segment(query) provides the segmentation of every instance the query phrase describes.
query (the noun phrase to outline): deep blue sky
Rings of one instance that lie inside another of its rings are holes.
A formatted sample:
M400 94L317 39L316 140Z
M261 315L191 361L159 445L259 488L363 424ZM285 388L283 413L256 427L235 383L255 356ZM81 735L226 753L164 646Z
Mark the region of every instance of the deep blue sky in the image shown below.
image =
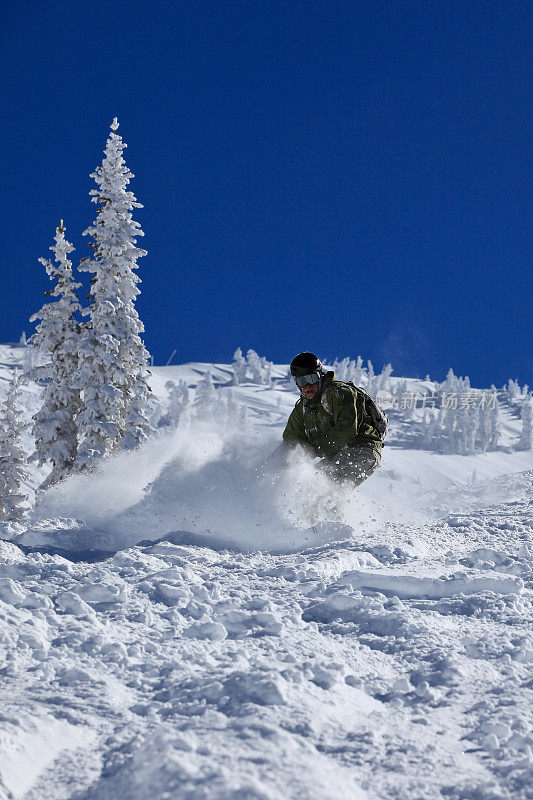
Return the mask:
M47 254L60 216L66 221L68 239L75 244L74 263L90 253L82 231L93 221L96 208L89 200L90 174L101 159L111 120L118 115L128 164L136 176L130 187L145 207L135 215L147 235L139 243L150 253L138 263L143 285L137 307L146 327L145 340L157 363L164 363L175 348L174 363L192 360L228 361L238 345L282 363L304 348L328 357L360 354L377 368L390 359L397 373L443 379L449 365L478 385L502 384L509 376L533 384L531 162L533 4L519 1L387 2L268 0L164 2L27 2L5 0L1 12L0 57L3 121L0 127L3 281L0 341L17 340L50 284L37 257Z

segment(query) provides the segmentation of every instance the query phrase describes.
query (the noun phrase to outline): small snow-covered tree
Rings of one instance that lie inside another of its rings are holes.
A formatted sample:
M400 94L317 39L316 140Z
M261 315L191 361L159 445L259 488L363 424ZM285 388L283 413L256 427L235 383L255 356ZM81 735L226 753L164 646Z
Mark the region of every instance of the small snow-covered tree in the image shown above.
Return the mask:
M366 391L373 397L375 397L375 387L376 379L374 370L372 362L369 359L367 362L368 366L367 371L367 380Z
M80 307L76 293L81 284L73 281L72 264L67 255L75 249L65 238L65 228L61 219L55 235L55 243L49 248L54 254L54 263L49 259L40 258L51 281L55 281L54 287L45 293L56 301L46 303L29 321L41 320L30 340L31 346L39 351L42 363L32 369L30 376L43 384L42 405L35 417L32 430L35 440L35 451L31 457L41 466L47 462L52 462L52 470L40 487L45 488L65 477L71 470L77 454L77 427L76 418L81 408L80 390L74 386L78 367L78 328L74 316Z
M484 452L488 449L490 438L490 423L487 408L483 405L479 407L478 431L477 438L479 451Z
M21 518L24 512L24 504L27 500L27 495L21 491L22 483L27 476L25 469L25 457L21 444L21 435L27 426L22 421L22 411L19 406L20 386L20 371L16 370L12 379L4 405L0 428L0 521L16 521Z
M272 381L272 371L273 363L268 361L265 357L259 357L256 351L252 349L247 350L246 359L242 359L242 353L239 348L234 355L235 362L233 366L234 372L237 375L239 382L247 381L257 384L270 386Z
M351 360L348 356L339 361L337 357L332 365L337 379L348 382L351 381L356 385L361 386L366 382L366 371L363 365L363 360L361 356L357 356L357 360ZM370 361L369 363L373 378L373 369Z
M356 360L354 364L352 374L350 378L356 386L360 386L362 382L364 373L363 361L362 357L358 355Z
M233 358L234 360L232 366L233 374L234 376L233 381L234 385L238 385L246 381L246 359L243 355L241 348L239 347L235 352Z
M475 453L479 443L480 435L480 420L481 418L479 406L471 408L469 412L467 446L467 453L471 454Z
M455 435L455 448L454 452L464 455L467 453L468 433L468 424L469 420L468 415L468 411L465 407L461 407L457 410L456 417L456 422L454 431Z
M391 387L391 375L393 371L392 364L388 363L382 368L382 372L376 377L375 382L375 389L376 395L380 391L390 391Z
M34 366L34 350L28 343L24 350L22 364L23 375L26 377L30 376Z
M265 363L263 377L263 384L270 388L272 385L272 370L273 364L265 359Z
M149 390L147 382L149 354L139 335L145 330L134 305L140 280L134 271L138 268L137 260L147 252L136 246L137 238L144 235L139 225L132 217L132 209L142 207L127 187L133 175L126 165L123 155L125 144L117 133L118 121L114 118L102 163L92 174L98 188L91 191L92 201L98 205L96 221L83 233L92 236L93 257L80 263L80 270L93 273L90 291L92 302L82 313L89 317L89 324L84 326L79 350L80 362L77 386L83 391L84 406L78 420L81 437L77 465L80 469L90 468L100 458L121 446L128 449L141 444L152 430L149 420L150 412Z
M455 393L459 391L459 379L455 375L452 368L450 368L447 374L446 379L443 383L439 385L439 389L444 392L449 393Z
M236 399L233 391L229 390L227 393L227 397L226 402L228 417L228 422L236 427L238 424L238 420L240 405Z
M495 397L495 402L489 411L489 415L488 419L490 435L488 446L488 450L496 450L498 447L501 431L499 416L498 402ZM491 385L491 390L494 395L496 394L496 387Z
M263 368L259 357L256 351L249 349L246 356L248 372L251 373L251 379L253 383L259 384L263 384Z
M217 400L214 411L218 423L222 425L225 430L239 428L241 404L235 398L233 391L230 389L223 392L217 392L216 395Z
M198 383L196 389L196 394L194 402L194 414L197 419L207 420L211 418L216 407L217 398L212 378L211 372L207 371L204 377Z
M340 361L336 358L333 364L333 370L335 374L336 379L343 381L348 380L347 374L350 362L349 356L340 360Z
M426 419L426 428L425 435L422 439L424 449L431 450L435 450L438 445L438 423L437 418L432 414L427 421Z
M516 447L521 450L529 450L532 446L532 400L531 396L527 395L525 400L522 402L521 411L522 431Z
M517 380L509 379L508 384L502 388L506 392L509 399L513 399L521 394L521 389L519 384Z
M189 396L187 384L184 380L179 380L178 385L173 381L166 381L165 386L168 392L168 406L167 413L159 420L159 426L167 425L172 427L176 427L182 419L188 408L189 404Z
M353 379L353 375L354 371L355 363L353 360L349 359L348 360L347 368L346 368L344 380L347 381L352 381Z

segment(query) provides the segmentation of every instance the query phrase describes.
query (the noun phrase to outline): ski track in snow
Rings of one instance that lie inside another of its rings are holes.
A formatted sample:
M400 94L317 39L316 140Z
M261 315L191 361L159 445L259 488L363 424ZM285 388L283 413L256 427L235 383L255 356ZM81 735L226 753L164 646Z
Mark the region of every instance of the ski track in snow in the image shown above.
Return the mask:
M279 800L436 800L526 800L532 797L533 765L531 731L533 638L531 632L533 497L531 467L516 474L486 464L489 479L469 487L434 479L427 499L405 489L385 468L354 495L328 498L328 486L298 465L280 480L247 479L259 448L246 453L240 439L217 440L215 433L193 452L191 441L161 440L157 448L113 462L121 473L113 482L111 468L81 484L75 479L52 491L28 526L5 530L0 552L0 800ZM355 528L332 523L294 529L295 520L303 523L312 496L323 519L335 513ZM390 466L405 476L414 456L390 453ZM101 550L88 562L88 548Z

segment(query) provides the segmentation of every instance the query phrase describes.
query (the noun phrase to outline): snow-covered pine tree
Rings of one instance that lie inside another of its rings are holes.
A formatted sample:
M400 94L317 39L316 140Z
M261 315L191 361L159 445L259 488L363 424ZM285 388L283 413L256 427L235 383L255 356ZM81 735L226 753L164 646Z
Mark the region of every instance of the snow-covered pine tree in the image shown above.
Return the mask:
M19 405L20 385L20 377L19 370L15 370L3 408L3 412L0 427L0 521L16 521L22 517L27 496L21 491L22 483L27 476L25 469L25 456L21 446L21 436L27 425L21 421L22 413Z
M35 450L31 457L41 466L47 462L52 462L52 470L39 488L45 488L65 477L71 470L77 454L77 428L76 417L81 410L80 390L73 387L78 368L78 327L74 316L80 307L76 293L81 284L73 281L72 264L67 255L75 249L65 238L65 229L62 219L55 232L55 243L49 248L54 254L54 263L49 259L40 258L51 281L55 281L54 287L46 292L47 296L56 298L55 302L45 303L39 311L31 317L30 322L41 320L30 340L31 346L39 351L41 363L30 371L30 376L43 385L42 402L41 408L35 416L32 431L35 441Z
M33 369L34 365L33 360L34 362L33 355L34 357L33 349L28 343L24 350L22 364L23 375L29 377Z
M466 447L468 431L468 414L467 409L463 407L459 407L456 412L456 419L454 431L454 447L453 452L458 454L465 455L466 453Z
M393 369L392 365L393 364L389 363L383 366L382 371L375 379L375 392L384 391L390 392L391 386L391 376Z
M442 406L439 415L439 437L438 446L439 452L447 454L455 452L455 447L454 443L455 439L455 435L454 430L457 411L451 408Z
M355 361L354 361L350 359L348 361L348 365L346 371L344 380L347 381L353 381L353 375L355 367Z
M196 418L202 420L212 419L217 403L216 393L213 382L211 372L207 371L204 377L198 383L196 389L196 394L194 402L194 413Z
M117 133L118 121L114 118L102 163L92 174L98 188L91 190L92 201L98 205L96 221L83 233L92 236L93 258L83 260L78 269L93 273L90 291L92 302L83 312L91 321L83 327L79 352L80 358L78 387L83 391L84 407L78 418L81 440L76 464L81 469L91 468L98 459L120 447L129 449L141 444L152 430L149 418L151 412L150 391L147 384L149 354L139 335L145 330L133 303L140 291L136 285L141 281L135 272L138 258L146 255L146 251L136 246L137 238L144 235L139 225L132 217L132 209L142 207L127 187L133 175L126 165L123 155L125 144Z
M251 382L260 385L263 383L263 367L260 359L256 351L252 349L248 349L246 357L248 372L251 373Z
M366 390L374 399L375 395L375 380L376 382L375 374L372 362L369 359L367 362L368 367L367 368L367 381Z
M189 403L189 396L187 384L184 380L179 380L177 385L174 381L167 381L164 386L168 391L168 407L167 414L162 419L161 423L170 425L172 427L176 427L187 411Z
M339 361L336 357L333 366L333 370L335 373L335 378L342 381L349 380L347 374L350 362L349 357L346 357Z
M480 418L481 420L479 405L469 410L468 432L467 443L467 453L472 454L476 452L479 448L480 430Z
M425 439L423 443L424 449L429 450L434 450L438 449L438 423L436 417L432 414L429 418L426 428Z
M455 375L452 368L450 368L447 374L446 379L441 385L440 383L438 387L441 392L452 393L457 393L459 390L459 379Z
M513 399L521 394L521 389L519 384L517 380L509 379L508 384L504 385L503 389L507 394L508 399L512 400Z
M269 388L273 387L272 386L272 373L273 363L266 360L266 358L262 358L261 362L263 366L263 384Z
M488 450L497 450L498 448L501 431L497 398L495 397L493 406L489 412L490 438L488 445ZM491 387L491 393L496 396L496 388L493 384Z
M356 360L354 364L353 371L350 378L356 386L360 386L362 382L364 372L363 361L362 357L358 355Z
M408 395L408 385L406 379L396 384L396 386L392 388L394 398L396 406L400 406L400 405L404 399L404 395Z
M487 410L480 405L478 412L478 428L476 442L476 452L486 452L489 441L489 430L487 418Z
M236 399L233 391L231 389L227 391L226 402L228 425L235 428L238 427L240 405Z
M532 396L527 393L525 400L522 401L521 410L522 432L517 444L517 449L524 450L529 450L532 446Z
M223 392L216 392L214 405L211 413L211 417L215 417L217 422L224 430L239 429L239 420L240 404L236 399L232 390L228 389Z
M232 367L234 377L233 380L233 384L236 385L246 382L246 359L243 355L241 348L239 347L235 352L233 358L234 359Z

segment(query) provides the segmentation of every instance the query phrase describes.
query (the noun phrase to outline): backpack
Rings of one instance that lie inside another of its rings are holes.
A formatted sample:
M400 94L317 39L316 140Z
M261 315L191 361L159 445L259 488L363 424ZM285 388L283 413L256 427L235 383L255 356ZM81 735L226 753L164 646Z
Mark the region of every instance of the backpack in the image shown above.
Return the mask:
M352 389L359 393L363 396L365 410L381 440L382 443L386 437L388 426L388 418L384 411L380 408L369 394L363 389L355 385L352 381L343 382Z

